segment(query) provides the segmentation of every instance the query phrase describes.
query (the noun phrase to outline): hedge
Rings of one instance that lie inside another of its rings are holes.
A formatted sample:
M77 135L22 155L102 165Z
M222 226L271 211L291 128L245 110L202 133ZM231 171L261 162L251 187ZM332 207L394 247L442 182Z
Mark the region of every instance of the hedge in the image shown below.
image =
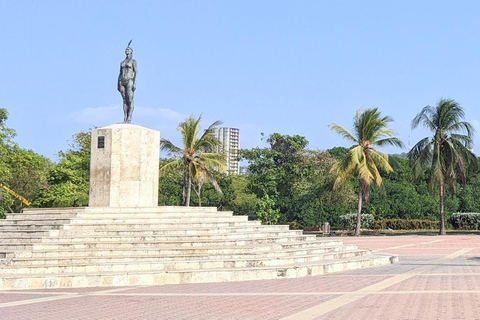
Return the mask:
M480 213L453 213L450 219L450 222L455 229L470 230L480 230Z
M385 219L383 220L378 220L374 221L373 227L376 229L383 229L404 230L430 229L439 229L439 221L428 220L412 219Z
M351 214L341 215L340 218L341 223L343 226L344 230L352 230L356 228L357 220L357 214L355 213L349 213ZM361 214L361 228L367 229L372 227L374 220L374 218L372 214Z

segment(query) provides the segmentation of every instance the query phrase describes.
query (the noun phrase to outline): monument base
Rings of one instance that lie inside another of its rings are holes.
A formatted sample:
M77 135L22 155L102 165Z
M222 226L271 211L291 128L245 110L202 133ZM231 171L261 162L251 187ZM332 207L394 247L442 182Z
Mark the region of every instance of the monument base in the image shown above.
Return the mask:
M89 207L154 207L158 205L158 187L160 144L160 132L140 126L122 123L92 130L90 179Z

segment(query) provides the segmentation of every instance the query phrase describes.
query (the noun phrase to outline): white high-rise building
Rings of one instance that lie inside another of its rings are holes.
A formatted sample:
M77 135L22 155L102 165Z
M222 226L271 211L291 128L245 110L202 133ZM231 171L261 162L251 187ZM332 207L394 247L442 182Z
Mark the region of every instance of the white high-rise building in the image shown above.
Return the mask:
M239 173L239 156L240 144L239 129L235 128L216 128L214 133L217 138L222 144L223 149L219 150L219 152L224 152L226 155L227 169L230 173L238 175Z

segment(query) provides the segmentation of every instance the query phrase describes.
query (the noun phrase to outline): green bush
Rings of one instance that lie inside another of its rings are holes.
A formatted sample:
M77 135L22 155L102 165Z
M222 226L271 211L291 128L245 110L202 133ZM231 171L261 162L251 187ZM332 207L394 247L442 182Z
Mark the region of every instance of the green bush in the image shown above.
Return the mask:
M450 222L455 229L470 230L480 230L480 213L453 213L450 219Z
M429 229L439 229L439 221L429 220L423 219L425 220L417 219L384 219L382 220L376 220L373 225L375 229L382 229L405 230Z
M355 229L357 222L357 214L355 213L348 213L350 214L342 215L340 216L340 220L344 230L351 230ZM361 214L361 228L367 229L372 227L374 220L374 218L372 214Z

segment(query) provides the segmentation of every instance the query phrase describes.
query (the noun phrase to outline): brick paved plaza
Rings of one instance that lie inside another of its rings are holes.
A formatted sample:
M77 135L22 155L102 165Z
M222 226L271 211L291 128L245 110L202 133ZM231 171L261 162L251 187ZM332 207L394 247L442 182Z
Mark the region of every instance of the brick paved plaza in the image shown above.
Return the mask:
M400 262L393 265L315 277L295 279L224 283L153 286L141 287L66 289L15 291L0 291L0 319L89 319L243 319L373 319L480 319L480 237L473 235L454 235L450 236L389 236L350 238L342 238L345 243L351 243L380 252L394 253L400 255Z

